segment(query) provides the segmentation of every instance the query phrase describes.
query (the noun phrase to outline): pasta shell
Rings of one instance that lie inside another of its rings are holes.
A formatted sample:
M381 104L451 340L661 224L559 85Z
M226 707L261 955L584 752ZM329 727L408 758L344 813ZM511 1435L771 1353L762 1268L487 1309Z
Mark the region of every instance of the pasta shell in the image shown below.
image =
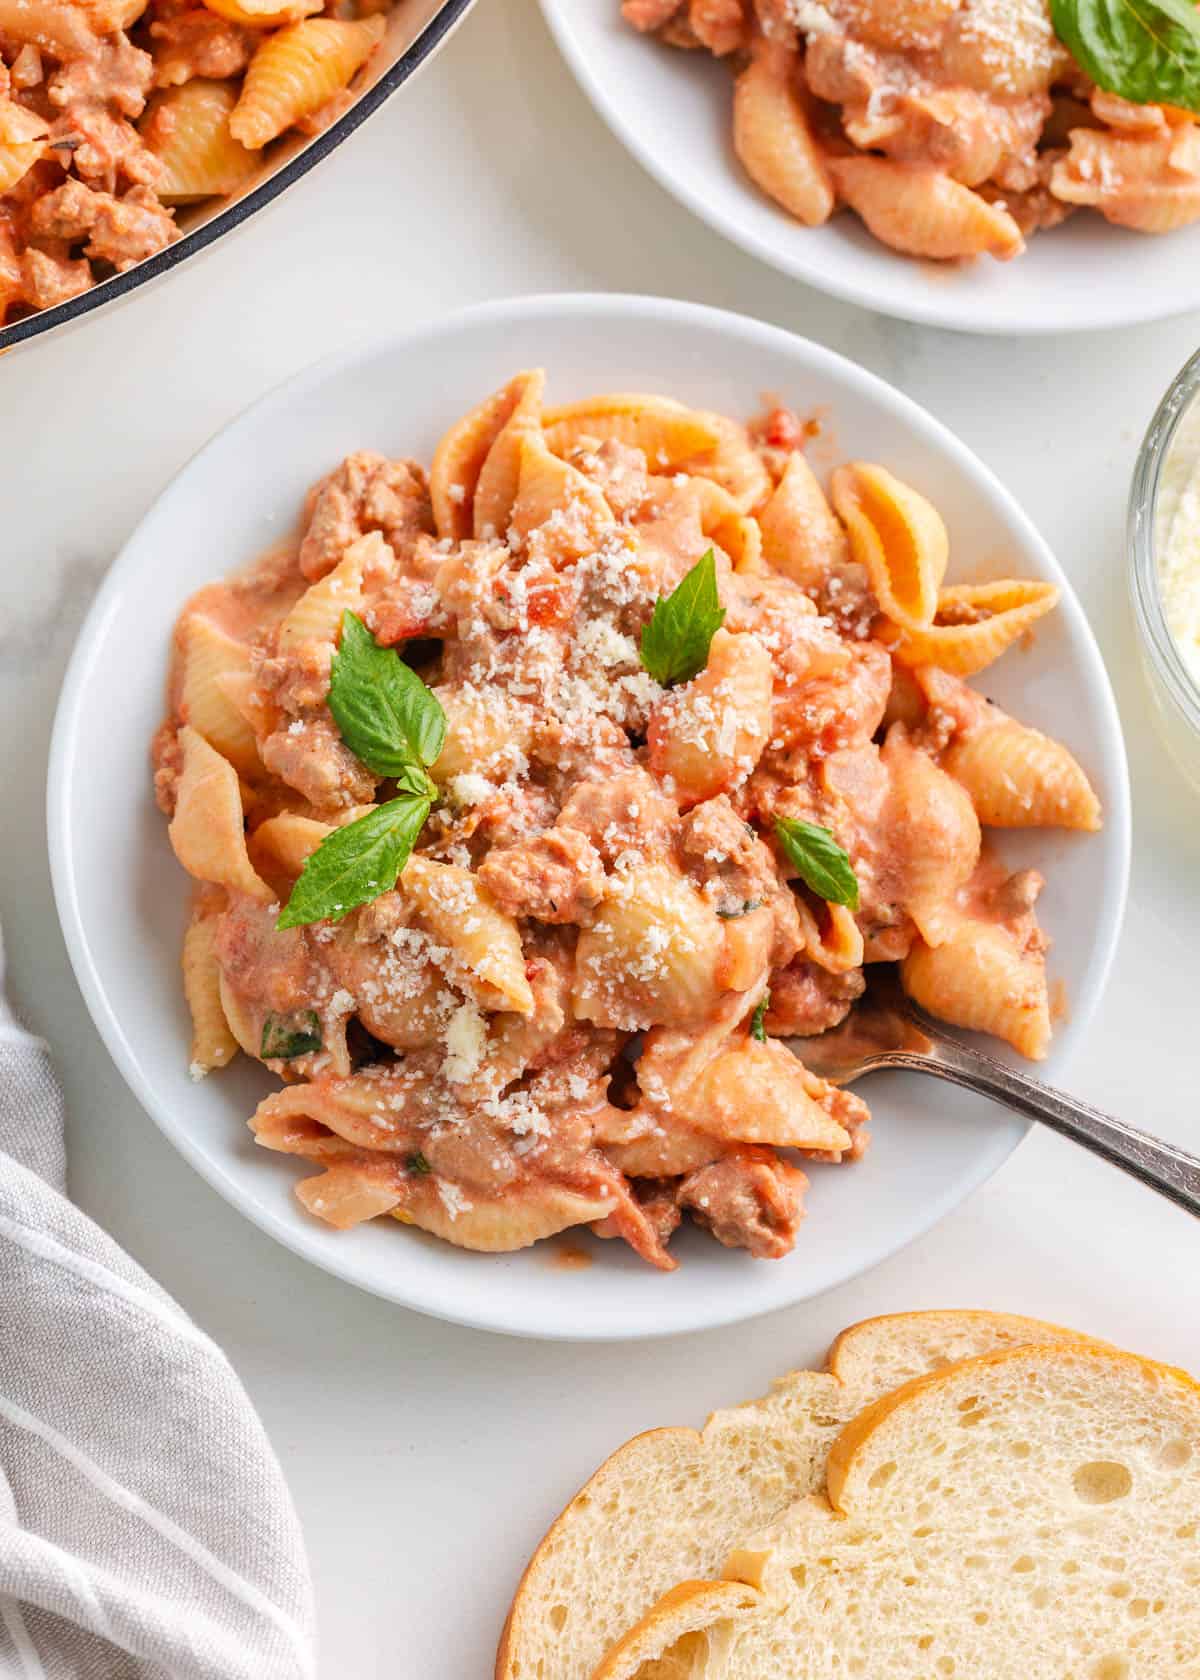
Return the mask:
M556 454L565 456L585 442L614 440L643 451L651 472L671 472L689 458L716 448L721 439L707 418L686 408L682 403L661 396L619 393L549 409L542 418L548 447Z
M763 38L758 43L751 63L736 79L734 103L733 140L736 153L752 180L772 199L805 225L814 226L826 222L834 209L835 197L829 170L810 126L799 76L799 55L782 45Z
M583 1194L549 1182L535 1180L500 1199L475 1199L470 1196L443 1196L437 1178L423 1177L414 1182L399 1218L457 1246L479 1252L498 1253L519 1250L562 1230L599 1221L614 1211L619 1202L616 1194Z
M848 561L848 541L803 453L796 451L790 457L780 482L759 516L764 556L769 566L806 588L816 588Z
M712 637L707 665L692 681L675 689L654 705L647 730L648 759L656 776L670 787L681 808L687 808L732 787L751 773L763 753L770 733L773 669L770 654L755 635L731 633L720 627Z
M538 534L541 550L557 564L565 564L595 550L607 528L613 524L612 515L601 491L575 467L549 451L539 431L522 439L520 446L516 498L511 511L511 528L523 542Z
M938 260L949 260L989 254L1006 261L1025 250L1020 228L1009 213L940 171L866 156L832 158L828 165L840 196L856 211L876 238L897 251Z
M272 902L275 894L253 869L246 848L241 797L236 770L193 728L185 724L178 732L183 758L174 816L167 832L181 866L195 878L247 894L261 902Z
M839 1151L849 1148L850 1136L808 1092L811 1077L792 1053L776 1040L758 1041L747 1035L731 1048L715 1056L679 1099L672 1097L672 1112L681 1109L683 1118L696 1127L727 1142L758 1143L786 1147Z
M4 146L19 145L45 139L49 133L49 124L43 116L11 99L0 96L0 141Z
M532 1014L535 1002L525 971L525 957L516 923L502 912L473 872L415 855L406 863L399 886L430 932L454 954L452 977L484 1010Z
M101 42L83 7L68 0L0 0L0 35L17 44L29 43L58 57L65 59L98 54Z
M215 916L195 914L185 933L182 955L183 987L193 1025L190 1059L190 1070L194 1078L227 1065L238 1052L238 1042L231 1031L222 1006L220 991L220 972L214 949Z
M281 654L304 642L320 642L335 644L338 640L344 611L360 612L363 604L363 571L365 562L380 539L376 532L353 542L339 563L321 579L307 588L279 625L277 645Z
M471 683L438 686L435 691L448 720L443 750L430 770L435 780L444 785L460 775L474 774L490 781L505 781L522 762L533 735L533 718L529 710L502 692L491 695Z
M831 484L833 503L847 531L853 558L864 567L882 612L905 629L920 629L932 624L938 604L938 594L948 562L948 538L943 521L931 502L882 467L866 463L852 463L836 469Z
M276 891L281 900L285 900L308 859L335 826L344 826L369 814L375 807L370 804L348 808L334 825L289 810L261 821L246 841L248 854L255 869Z
M350 81L384 35L386 24L380 16L351 21L328 18L312 18L288 25L262 40L246 71L241 94L228 124L232 136L250 149L259 149L304 117L320 109Z
M260 1103L249 1123L257 1141L262 1146L316 1160L335 1160L362 1150L397 1152L407 1147L406 1136L413 1117L406 1109L402 1069L394 1066L364 1069L347 1077L323 1077L277 1090Z
M762 534L758 521L748 516L740 516L722 527L720 541L735 570L741 574L764 572Z
M232 23L246 27L276 27L294 22L323 10L322 0L201 0L205 8Z
M42 155L45 148L41 140L0 144L0 194L5 193L22 179Z
M1094 832L1101 827L1100 804L1084 772L1066 746L1036 730L1009 719L969 734L954 743L944 756L944 766L969 792L982 825L1011 828L1053 826Z
M951 1024L999 1037L1028 1059L1041 1060L1046 1056L1051 1034L1048 992L1042 959L1022 954L1001 927L984 922L964 921L951 938L934 949L919 939L901 965L901 980L905 991L928 1012Z
M772 491L771 479L744 426L725 416L704 412L698 415L717 433L717 444L680 465L682 471L710 480L725 490L741 514L752 514Z
M710 1011L718 992L717 970L725 949L721 926L708 903L691 883L664 865L648 864L609 878L607 895L588 926L581 930L577 946L572 1010L578 1018L630 1030L660 1022L699 1021Z
M517 496L522 466L522 449L526 440L540 433L542 397L546 378L540 369L523 376L517 400L511 412L492 443L482 464L474 490L473 511L473 534L478 538L493 535L503 537L508 528Z
M934 666L964 678L985 669L1056 606L1060 592L1053 584L1031 581L1007 580L975 585L957 585L941 589L934 623L926 629L902 630L885 627L879 638L889 643L896 659L909 666Z
M163 175L156 189L164 203L182 203L234 193L259 167L259 159L230 135L229 119L239 97L236 83L195 78L156 97L141 125L144 139L163 165Z
M811 961L831 973L844 974L861 967L864 959L864 938L853 914L846 906L830 904L826 906L827 918L822 925L811 908L802 898L797 898L796 905L806 954Z
M196 612L184 618L178 633L180 664L178 712L183 721L192 725L221 755L232 763L240 775L251 779L262 773L254 732L228 692L224 678L249 674L249 647L230 636L214 621Z
M296 1195L309 1212L337 1229L346 1230L370 1219L391 1213L404 1198L400 1170L393 1163L346 1163L331 1166L323 1173L304 1180L296 1186Z
M471 535L473 528L473 506L476 487L482 467L499 433L506 424L533 380L545 381L540 371L519 373L506 385L461 419L444 434L435 451L429 476L430 494L438 537L460 540Z
M930 945L940 945L958 923L954 897L971 876L979 860L981 847L980 823L967 791L926 753L912 746L902 727L890 730L881 757L889 776L888 821L899 900Z

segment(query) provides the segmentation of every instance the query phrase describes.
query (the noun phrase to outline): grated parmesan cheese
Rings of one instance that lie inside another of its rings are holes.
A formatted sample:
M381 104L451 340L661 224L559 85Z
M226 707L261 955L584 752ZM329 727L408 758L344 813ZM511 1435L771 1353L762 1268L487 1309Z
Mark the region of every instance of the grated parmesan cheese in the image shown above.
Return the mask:
M480 1012L473 1002L466 1001L456 1009L446 1026L445 1039L447 1054L442 1065L442 1074L450 1083L461 1084L471 1079L482 1063L487 1043L486 1025Z

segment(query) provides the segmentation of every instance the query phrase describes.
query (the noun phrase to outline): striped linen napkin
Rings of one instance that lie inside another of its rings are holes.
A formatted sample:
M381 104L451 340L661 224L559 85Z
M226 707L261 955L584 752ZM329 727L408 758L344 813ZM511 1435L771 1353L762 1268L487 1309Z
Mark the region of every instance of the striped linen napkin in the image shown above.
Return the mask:
M310 1680L315 1672L312 1596L301 1532L277 1462L249 1400L223 1354L152 1280L64 1196L63 1098L45 1046L19 1026L4 997L3 948L0 944L0 1675L25 1680Z

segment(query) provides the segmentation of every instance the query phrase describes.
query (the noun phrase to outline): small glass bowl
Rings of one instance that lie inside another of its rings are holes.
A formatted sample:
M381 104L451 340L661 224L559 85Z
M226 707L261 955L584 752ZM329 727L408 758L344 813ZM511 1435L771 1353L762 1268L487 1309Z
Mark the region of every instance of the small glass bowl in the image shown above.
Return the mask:
M1156 521L1162 476L1182 423L1200 397L1200 355L1197 351L1174 379L1151 421L1139 453L1132 481L1128 517L1131 602L1140 632L1143 665L1163 738L1174 759L1196 790L1200 792L1200 687L1188 670L1168 626L1162 600L1158 563Z

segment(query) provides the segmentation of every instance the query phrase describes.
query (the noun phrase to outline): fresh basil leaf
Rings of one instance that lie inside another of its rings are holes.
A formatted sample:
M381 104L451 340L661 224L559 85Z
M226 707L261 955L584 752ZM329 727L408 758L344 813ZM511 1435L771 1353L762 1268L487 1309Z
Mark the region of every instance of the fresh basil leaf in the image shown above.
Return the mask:
M857 910L859 906L859 887L848 853L838 843L829 829L800 820L776 817L773 823L776 837L788 861L812 891L828 902Z
M392 889L431 810L431 798L406 795L383 804L365 816L330 833L309 857L275 926L281 930L325 919L338 921L355 908Z
M322 1050L323 1040L319 1017L315 1011L307 1010L286 1014L268 1013L264 1020L261 1038L260 1053L263 1059L289 1059Z
M333 658L328 704L346 745L376 775L401 778L406 771L434 763L445 741L446 717L438 699L392 648L380 647L359 617L349 610L343 612L341 638Z
M642 665L655 680L665 687L690 680L706 666L712 637L724 621L725 611L719 604L714 550L710 548L667 597L656 600L651 619L642 632L640 649Z
M422 1176L430 1174L432 1169L424 1154L418 1151L407 1156L405 1163L406 1169L411 1175Z
M770 992L766 991L756 1008L753 1015L750 1030L751 1038L761 1042L767 1042L767 1035L765 1028L765 1018L770 1002Z
M1163 103L1200 112L1200 15L1190 0L1050 0L1053 29L1079 65L1098 86L1135 104Z

